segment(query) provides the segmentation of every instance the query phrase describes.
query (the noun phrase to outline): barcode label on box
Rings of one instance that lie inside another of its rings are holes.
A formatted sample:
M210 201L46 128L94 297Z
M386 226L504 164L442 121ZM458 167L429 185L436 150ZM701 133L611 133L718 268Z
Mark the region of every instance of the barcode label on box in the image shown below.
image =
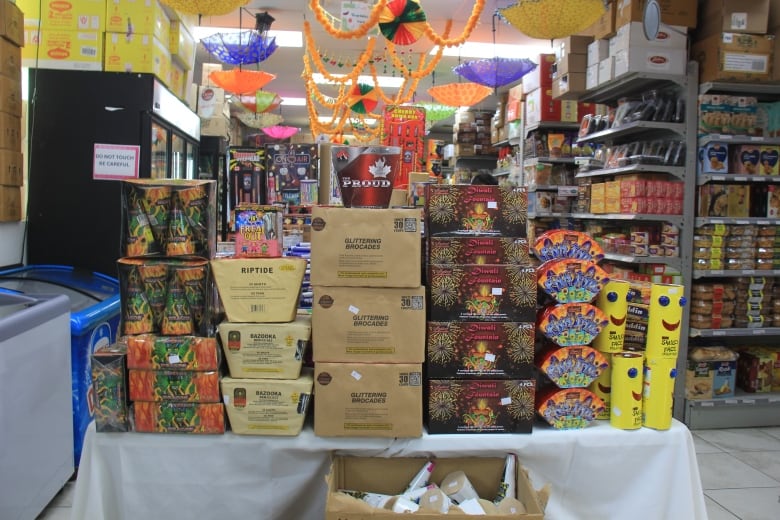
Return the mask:
M768 56L764 55L737 53L725 53L723 60L723 70L729 72L767 73L768 68Z
M266 312L266 305L264 304L250 304L250 312Z

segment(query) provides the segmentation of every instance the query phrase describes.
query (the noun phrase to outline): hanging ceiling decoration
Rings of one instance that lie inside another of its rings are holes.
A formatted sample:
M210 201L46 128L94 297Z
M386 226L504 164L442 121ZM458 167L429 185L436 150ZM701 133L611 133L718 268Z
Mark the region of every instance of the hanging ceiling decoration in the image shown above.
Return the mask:
M248 0L161 0L161 3L170 6L175 10L184 13L206 15L223 15L228 14L238 9L248 3Z
M498 9L499 15L508 23L527 36L534 38L551 40L568 36L575 34L587 28L598 20L605 10L604 0L518 0L516 4L502 9Z
M419 102L414 104L425 110L425 118L427 122L434 122L442 120L453 115L457 111L457 107L435 103L423 102Z
M277 77L273 74L262 71L257 71L243 70L239 68L226 71L214 71L209 74L209 79L218 86L229 92L236 94L241 94L250 93L259 90L271 81Z
M494 58L475 60L465 62L460 64L453 68L454 73L472 82L493 88L497 88L504 85L517 81L529 72L536 68L537 65L529 59L521 58L506 58L494 57Z
M245 125L251 128L257 128L257 129L274 126L283 122L283 118L280 114L270 113L254 113L247 110L239 110L233 114Z
M278 94L269 91L257 90L255 93L239 95L239 101L242 106L253 113L259 114L268 112L279 107L282 101Z
M370 112L377 107L379 95L374 86L361 83L355 83L350 89L347 98L347 103L352 111L361 114L365 114Z
M261 128L261 131L268 136L275 139L286 139L297 133L300 129L296 127L286 126L273 126Z
M440 103L454 107L462 107L471 106L483 100L492 93L492 89L486 86L471 82L467 83L452 83L441 85L432 86L427 91L434 99Z
M410 45L416 42L425 32L427 23L426 16L419 3L414 0L389 0L380 15L378 24L381 32L388 40L398 45Z
M253 30L247 30L234 33L216 33L200 40L209 53L224 63L235 65L255 64L264 61L274 53L277 48L275 37L269 37Z

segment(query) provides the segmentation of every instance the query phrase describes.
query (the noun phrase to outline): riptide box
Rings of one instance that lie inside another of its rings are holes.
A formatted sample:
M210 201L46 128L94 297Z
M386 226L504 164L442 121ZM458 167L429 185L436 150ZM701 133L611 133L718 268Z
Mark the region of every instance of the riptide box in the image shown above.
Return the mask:
M422 363L425 358L425 288L421 286L414 288L364 288L315 286L312 313L312 337L314 361L357 363Z
M316 361L314 369L314 391L316 395L314 414L314 435L325 437L370 437L401 438L422 436L422 364L395 363L391 364L326 363Z
M249 379L259 378L270 379L295 379L299 377L304 357L310 345L311 337L311 320L309 316L300 315L291 323L237 323L224 321L218 325L218 335L228 366L231 377Z
M43 30L66 31L92 31L101 32L106 30L106 5L112 3L105 0L75 0L71 1L53 0L16 0L17 4L24 14L25 25L39 27ZM128 31L127 26L123 30Z
M527 237L527 229L528 195L526 189L521 187L478 185L457 185L438 184L426 186L425 227L426 233L429 237L474 235Z
M22 63L24 67L66 70L84 70L99 71L103 70L103 33L96 31L73 31L54 29L37 30L37 27L25 26L24 30L25 38L25 45L22 50Z
M421 261L422 249L420 209L371 209L315 206L312 211L311 240L312 244L311 279L312 284L323 286L358 287L398 287L415 288L421 285Z

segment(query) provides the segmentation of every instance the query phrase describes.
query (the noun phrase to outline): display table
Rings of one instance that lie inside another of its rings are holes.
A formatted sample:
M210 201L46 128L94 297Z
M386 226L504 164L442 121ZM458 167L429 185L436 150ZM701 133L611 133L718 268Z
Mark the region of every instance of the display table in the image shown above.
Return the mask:
M418 439L317 438L308 425L299 437L250 437L231 434L212 436L123 433L96 433L93 422L87 432L73 499L73 520L204 519L322 520L326 491L325 479L332 450L345 455L381 457L410 456L502 456L508 451L516 452L537 490L547 483L553 485L545 517L554 520L608 519L623 520L635 516L644 520L680 518L691 520L707 518L693 441L689 430L676 420L669 431L646 430L624 431L612 428L607 422L598 422L583 430L557 431L539 425L531 435L425 435Z

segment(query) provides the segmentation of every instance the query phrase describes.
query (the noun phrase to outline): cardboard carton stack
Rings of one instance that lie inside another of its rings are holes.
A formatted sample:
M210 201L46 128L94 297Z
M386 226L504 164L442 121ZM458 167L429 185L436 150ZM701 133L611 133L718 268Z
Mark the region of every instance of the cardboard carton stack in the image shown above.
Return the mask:
M0 0L0 222L22 220L22 188L24 173L22 147L22 123L21 48L23 44L22 23L22 14L18 7L6 0Z
M480 155L490 155L496 153L491 143L491 122L492 114L485 112L463 111L456 114L456 123L453 127L453 142L455 145L455 151L454 153L456 157L468 157Z
M429 316L426 346L427 380L427 404L426 419L429 433L530 433L532 426L535 385L532 368L536 304L535 271L530 265L526 232L527 194L524 188L470 185L429 185L426 195L426 255Z
M425 345L425 290L421 283L421 221L419 209L377 209L316 206L312 212L311 237L312 241L311 280L313 287L312 334L315 371L315 403L314 432L319 436L418 437L422 435L422 367Z
M575 35L554 40L553 44L556 62L553 67L552 95L554 99L577 100L585 91L587 66L587 54L588 46L594 39L590 36L582 36Z
M197 85L196 106L192 109L201 117L201 134L208 136L217 136L225 138L232 142L240 142L240 139L235 139L236 135L231 127L230 114L230 108L225 90L215 85L209 78L210 72L223 70L221 64L203 63L201 77L201 85ZM260 203L265 201L258 199L247 202L255 202Z

